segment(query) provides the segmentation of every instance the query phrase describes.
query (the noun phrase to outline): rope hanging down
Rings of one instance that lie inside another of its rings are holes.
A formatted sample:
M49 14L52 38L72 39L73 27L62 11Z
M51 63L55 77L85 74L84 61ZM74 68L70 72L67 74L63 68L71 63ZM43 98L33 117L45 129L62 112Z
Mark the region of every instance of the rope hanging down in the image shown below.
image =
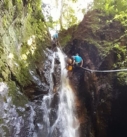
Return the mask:
M82 69L92 72L99 72L97 73L105 72L103 73L116 72L127 71L127 69L123 69L113 70L92 70L87 68L81 67Z

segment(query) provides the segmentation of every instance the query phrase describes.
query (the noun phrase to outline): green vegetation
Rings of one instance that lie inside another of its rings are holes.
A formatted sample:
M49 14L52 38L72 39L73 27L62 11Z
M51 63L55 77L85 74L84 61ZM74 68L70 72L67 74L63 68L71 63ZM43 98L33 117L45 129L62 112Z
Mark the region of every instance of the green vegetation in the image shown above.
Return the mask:
M20 89L21 90L16 84L14 81L11 81L7 82L7 83L9 87L9 94L12 98L12 103L16 105L17 106L22 106L23 108L24 104L26 104L28 102L28 98L24 95L20 93Z
M0 55L1 53L0 60L0 81L2 82L11 83L12 80L14 84L8 84L10 88L10 95L14 98L16 98L15 94L16 96L17 87L24 87L31 83L32 80L30 76L29 70L35 70L35 62L39 60L42 61L44 56L43 54L43 50L48 46L50 42L50 38L47 29L42 12L41 5L41 0L24 1L20 0L16 0L8 1L10 0L0 1L0 16L1 20L0 35ZM17 99L13 99L16 104L15 100Z
M47 26L53 29L56 28L56 30L58 25L60 26L60 30L68 29L69 28L73 26L74 25L79 24L79 21L76 15L76 10L78 9L74 7L76 7L76 2L78 2L78 0L64 0L58 1L60 0L55 0L55 8L59 11L56 11L60 13L58 14L56 14L56 18L58 15L58 18L54 19L53 18L51 15L52 15L52 10L50 9L52 9L51 5L43 3L43 12L45 15L45 19ZM78 12L80 13L85 12L84 11L83 9L82 12L81 11L81 10L79 7Z
M74 9L69 4L69 2L75 4L76 0L72 0L68 1L64 0L61 1L61 8L60 17L58 21L53 21L51 14L47 15L47 19L43 16L42 9L41 0L30 0L26 1L20 0L5 0L0 2L0 16L1 20L0 25L1 25L0 30L0 81L9 82L13 80L18 87L25 87L30 84L31 84L32 80L30 75L29 70L35 70L35 62L44 60L43 50L50 45L50 36L48 31L48 27L52 28L58 24L60 24L62 31L60 40L61 46L65 45L71 39L74 32L78 28L78 24ZM86 30L85 34L81 29L81 32L77 33L77 36L81 38L90 44L94 44L97 48L100 54L102 61L110 52L112 49L115 53L116 59L113 65L113 68L127 68L127 58L126 56L127 52L126 48L127 44L126 40L127 36L127 4L126 0L94 0L94 2L90 9L85 16L85 21L84 26ZM118 80L121 76L123 79L123 74L118 73ZM62 23L65 19L66 23ZM56 1L56 5L59 3ZM66 32L66 28L69 28Z
M127 56L127 51L126 46L120 46L120 44L115 44L114 48L113 49L115 53L116 62L115 62L113 66L115 69L120 69L118 68L125 69L127 68L127 58L126 54ZM118 85L123 85L121 86L127 85L127 72L120 72L116 74L117 77L117 81Z
M113 66L114 69L127 68L127 46L126 37L127 39L127 4L126 0L120 0L122 1L116 0L94 0L94 4L93 5L92 10L98 10L100 14L101 12L103 17L101 18L104 22L105 19L105 23L103 23L104 29L100 26L98 30L95 31L99 31L102 30L103 35L103 39L101 39L101 41L96 42L100 51L101 54L99 55L106 57L111 50L115 53L115 60ZM127 73L125 72L120 72L116 74L118 84L123 85L127 85ZM106 33L104 32L108 31L111 33ZM111 36L108 39L107 35ZM112 29L113 28L115 29Z

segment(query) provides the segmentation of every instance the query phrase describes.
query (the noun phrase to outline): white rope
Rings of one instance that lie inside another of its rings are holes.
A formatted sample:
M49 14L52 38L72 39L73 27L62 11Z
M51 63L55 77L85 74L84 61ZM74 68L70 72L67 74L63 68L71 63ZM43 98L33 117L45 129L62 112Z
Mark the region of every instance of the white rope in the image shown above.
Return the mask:
M113 70L93 70L82 67L81 68L91 72L99 72L97 73L105 72L103 73L107 72L105 73L112 72L116 72L127 71L127 69L123 69Z

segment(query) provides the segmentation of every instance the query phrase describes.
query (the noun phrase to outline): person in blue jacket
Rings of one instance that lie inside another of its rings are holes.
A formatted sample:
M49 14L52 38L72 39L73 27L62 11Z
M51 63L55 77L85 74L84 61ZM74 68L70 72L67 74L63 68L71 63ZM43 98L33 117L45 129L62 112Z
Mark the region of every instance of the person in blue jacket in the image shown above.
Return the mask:
M58 40L58 32L56 30L56 32L52 37L53 39L53 43L57 45L59 45Z
M58 39L58 33L56 32L53 36L53 38Z
M83 59L77 54L74 56L72 56L73 60L73 65L74 63L77 67L78 66L82 67L83 65Z

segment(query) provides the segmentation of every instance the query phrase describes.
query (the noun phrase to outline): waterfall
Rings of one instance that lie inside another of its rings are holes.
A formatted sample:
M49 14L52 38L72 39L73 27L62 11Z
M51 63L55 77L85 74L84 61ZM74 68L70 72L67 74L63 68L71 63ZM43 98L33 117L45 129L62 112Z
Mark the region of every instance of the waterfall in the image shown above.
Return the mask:
M41 83L43 84L47 84L49 88L49 92L42 97L38 99L33 101L29 101L25 106L15 106L13 103L12 97L8 95L9 91L7 85L3 83L0 83L0 107L1 109L0 114L0 118L4 120L0 121L2 123L0 127L0 136L5 137L79 137L79 133L78 131L79 127L79 123L77 117L76 118L75 100L75 96L73 91L70 86L66 68L65 55L60 49L57 49L57 53L47 49L45 52L47 58L44 64L44 74L46 81L46 83ZM55 83L52 75L55 75L56 79ZM54 83L56 87L55 92L54 90ZM23 97L23 93L19 93L22 97ZM38 79L35 76L34 79Z
M67 70L65 69L66 65L65 60L65 55L61 52L62 51L58 49L58 55L60 59L61 65L61 87L59 91L58 90L60 98L59 103L58 111L57 113L58 117L54 125L52 126L55 126L60 125L61 129L60 130L62 135L60 136L65 137L77 137L79 136L78 133L79 124L77 119L75 115L75 98L74 93L71 88L69 84L69 79L67 77Z
M74 93L71 88L69 84L69 80L67 76L67 73L65 60L65 56L60 49L56 49L59 51L53 53L51 58L50 56L49 58L51 59L50 74L50 81L51 85L50 86L50 90L49 94L44 96L42 100L41 107L43 120L40 122L38 121L39 128L40 128L37 132L37 137L41 135L41 136L46 137L79 137L78 129L79 127L79 123L75 113L76 112L75 107L75 98ZM60 64L60 82L59 87L56 92L57 93L53 93L53 87L52 82L53 84L52 78L52 74L54 71L54 61L56 56L58 57ZM54 102L55 100L55 104Z

